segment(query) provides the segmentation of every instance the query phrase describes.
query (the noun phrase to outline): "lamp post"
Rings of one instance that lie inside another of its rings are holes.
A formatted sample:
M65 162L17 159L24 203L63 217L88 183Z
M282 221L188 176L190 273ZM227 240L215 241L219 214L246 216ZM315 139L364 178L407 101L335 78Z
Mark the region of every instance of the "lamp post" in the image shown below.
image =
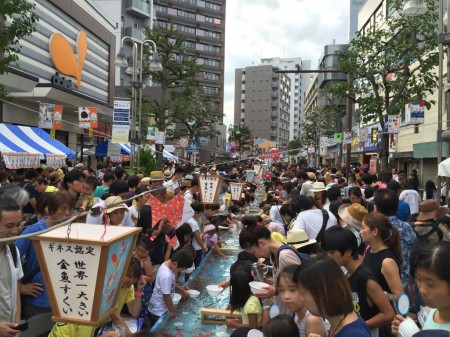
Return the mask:
M142 91L146 86L143 82L143 72L144 60L143 53L145 45L150 45L153 50L153 55L150 61L150 65L149 67L151 71L162 71L162 66L158 59L157 47L154 41L150 40L146 40L140 42L128 36L124 36L121 41L121 48L120 48L115 61L115 65L118 67L127 68L126 72L132 75L132 97L133 105L131 117L131 134L132 142L131 146L132 152L132 163L133 167L140 167L140 158L139 151L136 151L136 145L140 146L142 138ZM133 43L132 54L132 64L130 67L125 57L123 46L125 40L129 40ZM139 140L136 139L136 126L139 133ZM138 119L138 123L136 123L136 119Z

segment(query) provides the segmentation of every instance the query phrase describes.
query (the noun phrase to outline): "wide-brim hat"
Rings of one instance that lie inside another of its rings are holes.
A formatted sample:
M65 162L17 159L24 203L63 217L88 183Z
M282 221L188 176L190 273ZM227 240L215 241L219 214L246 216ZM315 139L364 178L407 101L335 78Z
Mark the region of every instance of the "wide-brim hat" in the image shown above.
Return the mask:
M417 221L421 221L432 220L440 218L447 214L448 214L449 210L448 207L440 206L439 205L436 201L431 199L427 199L427 200L422 201L419 206L419 214L416 219Z
M312 184L312 188L311 191L314 192L318 192L325 191L326 189L326 188L323 182L316 182Z
M145 177L141 179L140 182L141 186L148 186L150 183L150 177Z
M292 246L298 249L299 248L316 243L316 239L309 239L309 238L305 230L301 229L293 229L287 232L287 243Z
M170 179L172 177L172 173L171 170L165 170L163 173L165 179Z
M110 196L112 197L108 197L105 201L105 207L106 211L108 214L114 212L114 211L119 209L123 209L126 211L128 211L129 210L126 204L124 202L123 204L123 199L119 196ZM110 206L113 205L115 206Z
M312 172L308 172L307 175L310 180L316 180L316 175Z
M348 225L353 227L358 230L360 230L362 225L363 218L368 214L368 210L365 207L358 203L351 204L344 204L339 207L338 212L339 217L345 221Z
M75 165L76 170L77 169L80 169L85 168L85 164L83 163L79 163Z
M165 177L163 172L161 171L152 171L150 174L150 181L164 181Z

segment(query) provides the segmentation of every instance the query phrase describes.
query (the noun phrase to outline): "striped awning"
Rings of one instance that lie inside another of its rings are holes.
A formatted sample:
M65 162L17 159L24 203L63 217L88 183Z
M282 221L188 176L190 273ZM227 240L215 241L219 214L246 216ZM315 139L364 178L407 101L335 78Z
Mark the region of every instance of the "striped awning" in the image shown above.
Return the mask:
M55 167L60 167L65 166L65 159L75 157L75 153L56 139L51 139L49 134L43 130L37 127L21 126L9 124L4 124L0 123L0 151L3 157L6 167L11 169L20 168L28 168L39 167L41 159L45 159L48 166Z

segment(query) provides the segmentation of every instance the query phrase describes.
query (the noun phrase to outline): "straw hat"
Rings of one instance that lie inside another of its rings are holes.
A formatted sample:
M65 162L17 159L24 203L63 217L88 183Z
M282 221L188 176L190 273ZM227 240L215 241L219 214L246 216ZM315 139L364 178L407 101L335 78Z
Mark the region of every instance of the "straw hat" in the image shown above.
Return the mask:
M150 182L150 177L145 177L141 179L140 182L141 186L149 186Z
M309 179L312 180L316 180L316 175L312 172L308 172L307 174Z
M128 211L129 210L125 203L120 203L124 201L123 200L120 196L110 196L112 197L108 197L105 201L105 205L106 211L108 214L114 212L114 211L119 209L123 209L126 211ZM114 206L110 206L114 204Z
M163 172L161 171L152 171L150 174L150 181L164 181L164 179L165 177Z
M365 207L358 203L351 204L344 204L339 207L338 212L339 217L345 221L349 225L353 227L358 230L362 229L361 228L363 218L368 214L368 210Z
M448 207L439 206L439 205L435 200L429 199L421 202L419 206L419 210L420 210L419 214L417 218L417 221L423 221L436 219L440 218L445 215L448 214L449 210Z
M305 230L301 229L293 229L287 232L287 243L294 247L298 249L299 248L304 247L304 246L316 243L315 239L310 240Z
M163 174L164 174L164 178L166 179L170 179L172 177L172 173L171 170L167 170L169 169L165 170Z
M326 189L326 188L323 182L316 182L312 184L312 188L311 191L314 192L318 192L325 191Z

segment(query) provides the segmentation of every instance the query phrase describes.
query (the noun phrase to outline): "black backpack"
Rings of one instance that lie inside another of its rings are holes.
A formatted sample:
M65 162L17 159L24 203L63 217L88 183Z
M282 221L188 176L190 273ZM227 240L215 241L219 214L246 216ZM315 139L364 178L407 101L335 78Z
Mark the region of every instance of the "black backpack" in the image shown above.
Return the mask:
M426 233L422 235L418 235L416 231L416 239L410 255L410 264L411 274L415 276L415 264L418 254L422 250L431 243L430 238L431 235L436 232L438 236L438 241L442 241L443 237L443 232L439 226L439 222L435 220L434 222L422 224L418 225L421 227L431 227L431 229Z

